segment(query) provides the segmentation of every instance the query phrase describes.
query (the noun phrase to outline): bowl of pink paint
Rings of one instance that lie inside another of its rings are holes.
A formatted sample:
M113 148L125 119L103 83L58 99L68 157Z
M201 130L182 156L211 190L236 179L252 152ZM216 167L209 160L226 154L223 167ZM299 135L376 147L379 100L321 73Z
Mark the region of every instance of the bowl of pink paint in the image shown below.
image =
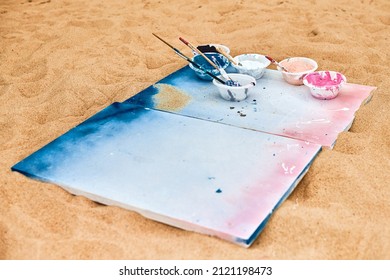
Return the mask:
M303 85L303 78L308 74L315 71L318 67L317 62L312 59L304 57L293 57L287 58L278 63L288 70L288 72L284 71L281 67L277 66L277 69L282 72L282 76L287 83L294 85Z
M346 77L342 74L338 72L332 71L317 71L306 75L303 79L303 83L309 88L312 96L318 99L327 100L333 99L333 98L337 97L342 87L346 82Z

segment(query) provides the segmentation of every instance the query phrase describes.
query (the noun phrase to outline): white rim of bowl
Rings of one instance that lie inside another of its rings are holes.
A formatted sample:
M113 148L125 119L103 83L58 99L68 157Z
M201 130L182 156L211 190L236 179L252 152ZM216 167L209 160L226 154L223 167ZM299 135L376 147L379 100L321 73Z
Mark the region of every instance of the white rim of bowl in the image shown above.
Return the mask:
M195 66L191 63L189 63L189 67L194 70L194 71L199 73L203 75L209 76L212 80L213 78L211 77L205 72ZM224 69L225 69L229 66L230 62L229 61L226 57L219 53L213 52L207 52L203 54L216 54L221 56L224 57L227 62L225 64L227 65L222 67ZM205 69L208 71L212 73L214 72L218 72L219 71L210 65L212 67L209 69ZM198 56L201 54L196 54L191 59L193 62L194 60L192 59L196 56Z
M261 68L266 68L272 63L264 56L266 55L251 53L247 53L249 54L241 54L234 57L234 60L240 62L239 57L246 56L254 56L254 55L262 57L265 59L266 63L264 64L267 64L263 67ZM247 69L245 67L237 65L235 65L232 63L233 66L237 68ZM255 59L254 61L256 61Z
M285 73L289 75L301 75L309 73L318 69L318 63L314 60L310 58L304 57L292 57L284 59L283 60L279 62L279 64L283 64L281 63L283 62L290 59L303 59L311 61L315 66L313 69L300 72L287 72L282 70L281 67L277 66L278 71Z
M219 46L226 49L226 51L227 49L229 54L230 52L230 48L225 45L221 44L214 43L211 43L207 45L214 46Z
M243 77L247 77L249 81L248 84L247 84L243 86L230 86L222 84L215 79L213 79L213 84L222 88L228 89L232 88L243 89L252 87L256 85L256 79L249 75L232 73L228 73L228 75L232 78L239 76ZM218 78L223 78L222 75L219 75Z
M225 56L217 52L206 52L202 54L215 54L220 56L227 62L224 64L227 64L227 66L223 68L227 68L229 66L230 62ZM199 52L198 54L195 54L191 59L190 57L191 61L194 61L194 57L199 56L200 56ZM189 65L195 67L193 68L197 68L191 64L193 63L189 63ZM211 68L215 69L214 67Z

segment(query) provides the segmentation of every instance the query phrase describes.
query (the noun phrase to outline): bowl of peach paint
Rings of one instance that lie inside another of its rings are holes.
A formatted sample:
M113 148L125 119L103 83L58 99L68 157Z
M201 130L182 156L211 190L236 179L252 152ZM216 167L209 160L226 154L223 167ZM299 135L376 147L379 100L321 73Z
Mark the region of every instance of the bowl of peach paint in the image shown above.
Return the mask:
M303 79L303 82L310 90L312 96L318 99L327 100L333 99L337 97L342 87L346 82L346 77L342 74L338 72L332 71L318 71L307 74Z
M318 66L317 62L312 59L304 57L290 57L292 58L287 58L279 62L282 66L288 70L288 72L282 70L282 68L278 66L277 69L281 72L284 79L287 83L294 85L303 85L303 78L308 74L313 72L317 70Z

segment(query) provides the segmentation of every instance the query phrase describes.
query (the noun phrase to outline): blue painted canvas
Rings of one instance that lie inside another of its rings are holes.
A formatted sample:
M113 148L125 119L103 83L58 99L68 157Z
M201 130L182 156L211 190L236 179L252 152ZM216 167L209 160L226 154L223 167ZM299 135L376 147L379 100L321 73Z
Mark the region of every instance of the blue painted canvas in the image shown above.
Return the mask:
M147 217L173 226L214 236L245 246L250 246L262 230L273 212L295 187L307 171L311 163L322 147L318 144L264 133L256 131L152 109L147 109L142 106L153 107L148 104L137 105L127 102L113 104L16 164L12 169L33 178L57 184L74 194L81 195L107 205L115 205L135 211ZM235 106L231 109L232 118L239 111L248 112L257 107L251 107L252 99L245 105L223 103L225 107ZM207 84L203 84L206 88L216 103L220 102L210 91ZM204 93L192 99L209 98ZM145 95L141 95L139 101L146 101ZM155 89L149 88L144 94ZM186 68L179 71L186 73ZM195 104L189 108L195 109Z
M217 89L210 81L200 80L189 67L184 67L122 103L114 103L84 122L13 166L12 169L33 178L57 184L72 193L85 196L100 203L118 206L135 211L149 218L181 228L219 237L246 247L251 245L262 230L275 209L284 201L305 174L322 146L332 147L341 131L348 129L359 106L369 99L374 87L346 84L339 96L333 100L316 100L310 94L309 89L303 86L293 86L285 83L278 71L267 70L247 99L239 102L226 101L220 97Z

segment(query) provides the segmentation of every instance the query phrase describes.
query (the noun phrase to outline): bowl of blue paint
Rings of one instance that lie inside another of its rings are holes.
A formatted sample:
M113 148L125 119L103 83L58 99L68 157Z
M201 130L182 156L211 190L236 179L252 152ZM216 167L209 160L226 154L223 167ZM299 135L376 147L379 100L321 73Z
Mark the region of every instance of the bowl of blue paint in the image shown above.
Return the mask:
M241 101L247 98L252 91L256 84L256 79L250 75L235 73L230 73L229 76L232 80L236 82L233 86L226 83L224 84L220 83L220 82L214 78L213 83L218 89L220 96L224 99L230 101ZM222 75L217 78L223 79Z
M204 69L210 72L216 76L220 75L220 72L209 63L202 55L198 54L192 57L192 61L199 65L200 66ZM216 62L215 64L219 67L223 69L226 69L229 65L229 61L226 57L219 53L210 52L208 53L204 53L204 55L212 61L214 62L214 58ZM202 70L198 68L190 63L189 66L195 73L201 79L210 81L214 79L213 78Z

